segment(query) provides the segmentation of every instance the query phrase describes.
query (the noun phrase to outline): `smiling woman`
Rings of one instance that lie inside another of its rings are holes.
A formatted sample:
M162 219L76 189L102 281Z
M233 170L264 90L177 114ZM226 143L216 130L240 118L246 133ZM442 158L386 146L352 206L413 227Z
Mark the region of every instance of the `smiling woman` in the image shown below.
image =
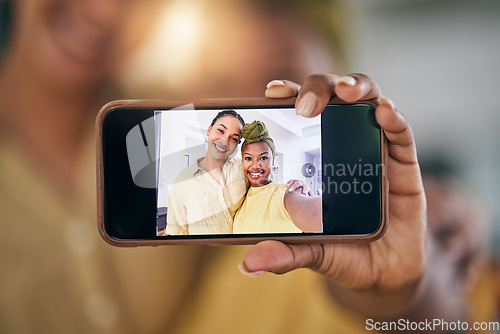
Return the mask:
M251 108L234 105L235 110L226 110L223 105L218 109L179 110L177 109L155 110L156 165L157 203L156 231L158 236L180 236L206 234L233 234L233 223L236 212L240 207L250 183L267 182L272 168L257 167L247 172L249 150L244 158L240 158L237 147L243 134L242 130L244 123L240 115L246 118L265 119L277 135L276 139L287 142L278 153L277 165L281 172L273 175L274 180L287 183L291 190L299 189L305 194L309 194L309 183L300 177L300 169L295 166L307 161L314 162L318 157L308 153L320 148L320 135L310 133L305 136L297 125L312 124L313 128L320 131L319 121L305 122L297 116L294 108L272 108L257 106ZM272 162L274 154L265 150L265 156L257 157ZM248 137L245 143L249 144Z
M274 165L275 149L274 142L271 138L263 122L259 121L255 121L243 127L242 135L245 140L242 146L242 163L244 173L252 187L257 187L264 186L271 182L269 178Z
M118 65L140 40L151 24L145 19L154 12L158 0L138 1L121 1L117 0L99 1L46 0L42 1L13 1L13 10L15 18L12 29L13 34L9 52L20 56L18 62L37 74L40 80L45 80L47 84L55 85L57 89L67 88L68 82L79 82L81 89L113 74ZM24 52L27 50L36 50L36 52Z
M286 78L299 81L311 73L335 70L344 72L347 65L347 58L343 56L344 43L344 32L350 32L345 21L345 8L336 1L317 0L313 3L295 0L291 1L273 0L246 1L218 0L205 1L189 0L171 0L160 11L158 15L166 20L159 20L145 40L143 45L129 58L120 79L124 90L152 98L160 96L174 97L178 99L197 97L250 97L261 96L263 87L274 78Z
M130 333L163 331L165 321L162 314L178 304L172 290L167 298L157 293L164 287L169 271L181 274L187 263L196 259L196 249L186 249L192 256L177 255L171 258L176 262L182 257L187 261L167 270L157 266L158 262L170 261L166 249L147 255L139 250L129 253L115 252L99 242L95 227L95 150L93 126L98 109L116 94L114 78L121 63L138 44L149 28L153 15L163 0L0 0L0 7L7 4L10 16L5 47L2 51L0 69L0 266L0 333L38 332L43 333L65 333L76 331L87 333ZM176 291L183 291L182 282L175 282ZM7 22L1 16L0 23L2 30ZM150 256L158 256L153 264Z
M169 192L168 203L166 235L217 234L225 234L232 233L233 217L236 211L240 206L247 189L245 179L242 173L241 160L230 158L240 141L242 128L244 124L242 117L233 110L225 110L218 113L206 131L206 136L205 140L207 145L206 155L184 169L176 177Z
M66 192L74 190L76 164L81 153L82 133L91 133L95 113L102 104L106 102L117 88L113 83L121 64L141 40L141 36L147 32L150 26L149 18L161 0L134 1L108 0L104 1L46 0L41 1L23 0L9 2L12 15L12 25L8 27L8 38L0 69L0 121L4 129L8 129L22 143L21 147L29 152L31 159L44 170L51 183Z
M274 183L269 177L274 166L275 145L264 123L259 120L243 126L242 135L245 140L242 146L242 162L243 172L251 186L241 207L236 214L234 222L233 233L243 234L323 232L322 218L322 196L311 196L304 195L299 191L289 192L287 184Z

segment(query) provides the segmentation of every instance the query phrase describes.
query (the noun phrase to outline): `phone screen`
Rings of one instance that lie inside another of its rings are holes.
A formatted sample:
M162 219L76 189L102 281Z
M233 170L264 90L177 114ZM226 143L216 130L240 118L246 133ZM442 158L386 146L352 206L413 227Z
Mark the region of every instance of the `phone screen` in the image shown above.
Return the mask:
M378 231L382 221L382 183L381 133L374 117L374 108L368 105L328 105L320 117L306 118L296 115L293 106L194 107L190 106L171 109L145 108L123 108L111 111L106 115L103 128L103 142L105 222L108 233L118 239L174 239L309 236L330 236L369 235ZM268 133L246 144L241 132L242 126L255 121L262 123ZM288 184L296 183L309 191L307 195L287 194ZM305 213L310 219L303 219Z

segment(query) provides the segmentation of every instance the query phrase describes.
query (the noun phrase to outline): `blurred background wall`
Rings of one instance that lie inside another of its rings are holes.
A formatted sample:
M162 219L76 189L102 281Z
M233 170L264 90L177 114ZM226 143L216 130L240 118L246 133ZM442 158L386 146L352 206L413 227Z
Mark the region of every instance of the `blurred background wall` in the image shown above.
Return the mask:
M386 95L393 99L398 109L404 113L410 121L416 138L420 161L440 159L447 160L463 179L482 193L494 211L495 233L495 254L500 257L500 106L497 100L500 90L500 2L495 0L354 0L345 2L356 14L355 39L351 40L352 69L369 75L376 79Z

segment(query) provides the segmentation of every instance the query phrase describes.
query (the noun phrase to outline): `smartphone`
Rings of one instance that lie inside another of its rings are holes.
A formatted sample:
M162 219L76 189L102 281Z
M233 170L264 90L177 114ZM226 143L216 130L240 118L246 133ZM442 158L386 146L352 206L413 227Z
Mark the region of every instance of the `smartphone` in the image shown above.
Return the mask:
M368 242L380 238L386 229L388 186L386 172L386 139L375 119L375 104L372 100L346 105L332 99L319 117L307 118L295 114L294 99L257 99L211 99L175 102L152 100L126 100L110 102L101 109L96 120L98 229L104 240L115 246L150 246L184 244L250 244L269 239L292 243ZM241 127L254 121L263 122L274 144L267 160L259 157L261 153L254 153L257 165L266 160L267 168L251 169L251 149L270 146L246 145L241 137ZM310 196L286 194L287 181L295 181L310 191ZM209 167L214 161L219 162L218 169ZM314 221L315 228L302 226ZM264 181L256 184L254 178Z

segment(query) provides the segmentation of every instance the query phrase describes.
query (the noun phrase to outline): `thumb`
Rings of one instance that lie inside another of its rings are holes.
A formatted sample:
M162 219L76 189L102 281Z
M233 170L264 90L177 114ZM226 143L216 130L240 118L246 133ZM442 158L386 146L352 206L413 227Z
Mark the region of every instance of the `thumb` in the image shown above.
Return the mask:
M272 272L278 274L283 274L299 268L310 268L314 270L318 270L323 262L324 254L323 248L321 244L311 244L293 245L285 244L281 242L272 240L267 240L257 244L248 251L243 261L240 265L240 270L245 274L249 276L257 276L266 272Z

